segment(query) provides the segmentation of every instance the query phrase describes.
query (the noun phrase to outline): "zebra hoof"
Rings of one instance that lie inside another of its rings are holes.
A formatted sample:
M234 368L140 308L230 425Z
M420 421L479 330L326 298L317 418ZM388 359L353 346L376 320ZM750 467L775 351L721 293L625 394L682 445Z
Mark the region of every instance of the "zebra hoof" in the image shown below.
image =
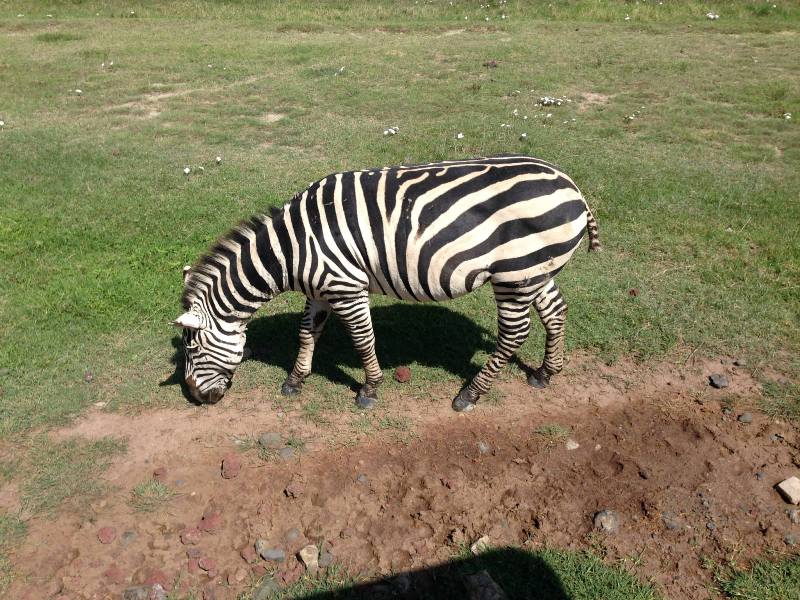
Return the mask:
M290 396L299 394L301 387L300 385L296 385L292 384L288 381L287 381L282 384L281 389L281 394L285 396Z
M464 391L463 391L453 400L452 405L453 410L457 412L469 412L475 408L475 402L470 401Z
M358 395L357 395L355 403L358 408L368 410L374 408L377 398L368 396L363 394L360 391Z
M549 379L539 379L534 375L528 376L527 382L530 386L538 389L542 389L546 388L549 384Z

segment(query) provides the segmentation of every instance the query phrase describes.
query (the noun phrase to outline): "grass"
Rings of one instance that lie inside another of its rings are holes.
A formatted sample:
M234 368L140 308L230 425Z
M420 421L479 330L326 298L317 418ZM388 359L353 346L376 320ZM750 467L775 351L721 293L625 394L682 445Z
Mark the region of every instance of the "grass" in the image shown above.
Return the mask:
M152 479L139 484L133 489L131 498L129 502L130 506L139 512L152 512L162 508L171 501L177 493L164 483L154 479Z
M717 575L717 579L719 590L731 599L758 600L800 600L800 559L795 557L779 561L761 560L755 562L750 569L739 569L731 568Z
M24 537L27 529L27 525L15 515L0 513L0 594L3 594L6 589L11 582L14 576L14 571L9 559L7 553L18 541Z
M568 437L571 432L571 428L554 423L555 424L543 424L536 427L533 431L536 434L544 437L552 441L556 441Z
M23 509L30 514L52 514L69 506L84 510L88 502L107 491L105 484L98 480L99 475L107 468L114 456L125 451L126 445L124 441L109 437L94 441L71 439L61 442L53 442L45 436L39 436L32 441L26 457L27 461L22 470L24 477L20 490Z

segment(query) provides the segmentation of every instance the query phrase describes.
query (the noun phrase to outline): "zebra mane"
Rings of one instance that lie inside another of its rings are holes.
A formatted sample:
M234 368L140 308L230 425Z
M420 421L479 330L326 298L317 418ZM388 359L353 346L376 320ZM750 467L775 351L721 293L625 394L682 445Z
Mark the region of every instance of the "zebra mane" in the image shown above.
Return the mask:
M280 213L280 209L271 208L269 214L254 215L244 220L216 240L194 265L190 269L189 276L184 285L181 302L185 310L190 310L192 301L195 298L205 290L207 283L197 274L213 277L219 272L215 265L228 262L225 252L230 252L230 242L235 234L246 235L252 232L256 234L262 230L270 220Z

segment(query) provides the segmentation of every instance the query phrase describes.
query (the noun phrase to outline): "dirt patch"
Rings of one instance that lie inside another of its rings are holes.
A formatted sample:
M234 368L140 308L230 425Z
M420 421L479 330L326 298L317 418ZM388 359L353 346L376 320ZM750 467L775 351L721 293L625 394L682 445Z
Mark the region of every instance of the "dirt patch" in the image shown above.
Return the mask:
M624 363L611 367L580 356L548 390L533 390L511 374L499 386L500 405L487 403L467 415L452 413L448 402L454 390L437 388L424 397L409 398L399 386L381 396L388 416L407 420L412 435L378 430L354 437L352 425L359 413L332 414L330 423L319 427L304 420L299 410L276 411L259 391L234 396L215 407L156 411L133 417L94 411L74 426L53 433L54 437L119 435L129 438L128 455L116 461L106 476L117 491L80 514L64 514L54 521L32 519L28 538L13 558L16 568L28 576L15 582L11 597L32 599L61 590L72 598L119 597L120 591L161 571L171 582L179 573L184 586L200 589L212 581L231 581L228 594L248 588L250 576L238 581L243 569L252 570L239 552L260 538L284 548L292 565L294 552L307 543L326 543L336 560L352 570L381 574L434 565L451 558L460 545L488 534L493 545L553 546L602 552L611 560L634 556L626 565L643 578L652 578L668 598L708 598L711 575L702 562L735 557L740 564L769 550L786 553L783 536L800 528L791 524L774 484L798 470L798 436L793 426L755 413L751 424L738 422L738 412L759 399L759 387L746 371L717 361L640 366ZM158 477L178 493L160 512L136 513L129 504L131 489L161 467ZM289 458L263 460L245 442L265 430L306 441L305 449ZM592 515L605 508L617 512L622 525L616 535L593 532ZM239 476L228 480L220 476L221 459L238 449L243 462ZM713 372L725 373L732 384L722 391L709 388L707 376ZM101 544L96 533L104 526L114 526L118 535L111 544ZM216 561L213 577L195 569L199 557ZM580 446L569 451L563 431Z
M280 113L266 112L261 118L265 123L269 124L274 123L279 121L285 117L285 115Z
M584 112L595 106L599 106L607 104L613 97L613 95L609 95L591 92L581 93L581 98L578 103L578 112Z

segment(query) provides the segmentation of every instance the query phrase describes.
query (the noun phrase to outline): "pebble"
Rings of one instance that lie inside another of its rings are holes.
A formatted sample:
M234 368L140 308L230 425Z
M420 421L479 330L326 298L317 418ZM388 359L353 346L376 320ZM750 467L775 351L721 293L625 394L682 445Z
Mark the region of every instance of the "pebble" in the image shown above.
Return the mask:
M281 459L287 460L293 457L295 453L295 448L288 446L283 448L279 451L279 455Z
M405 366L399 366L395 371L394 379L400 383L406 383L411 380L411 371L409 367Z
M223 521L221 513L215 511L205 515L204 514L197 527L202 531L213 533L217 532L223 526Z
M276 562L280 562L284 561L286 557L285 552L281 547L269 547L267 540L260 539L255 542L255 549L259 556L261 556L264 560Z
M765 473L761 471L757 472L755 474L756 479L760 481L764 479L765 477Z
M99 540L102 544L109 544L116 539L116 532L115 528L111 527L103 527L98 531L97 536Z
M746 412L742 412L738 417L738 421L742 423L747 424L752 423L753 417L752 413Z
M233 585L239 583L241 583L247 579L248 575L248 570L243 567L239 567L233 572L228 575L228 584Z
M130 587L123 591L123 600L149 600L150 596L151 587L146 585Z
M800 504L800 478L793 476L777 484L776 489L786 501L792 504Z
M682 529L682 525L673 513L664 513L662 516L662 520L666 528L673 531Z
M483 441L479 441L477 444L478 449L481 454L486 454L491 451L491 447Z
M84 382L87 383L91 383L93 380L93 375L90 371L86 371L84 375Z
M283 445L282 438L281 434L274 432L265 432L260 434L258 441L260 446L266 449L278 449Z
M356 478L357 483L365 484L368 482L368 478L366 474L359 474Z
M790 546L794 546L798 544L798 537L795 533L790 533L785 535L783 539L784 543Z
M280 588L277 582L270 577L262 581L253 593L252 598L255 600L270 600L280 592Z
M709 376L709 382L712 387L719 389L728 388L729 384L728 378L722 374L713 374Z
M484 535L471 545L470 549L472 554L475 555L481 554L489 549L490 538L486 535Z
M231 479L237 477L241 471L242 465L241 457L237 454L229 453L223 457L221 468L222 477L226 479Z
M215 560L208 557L204 557L199 560L198 565L202 570L207 571L215 571L217 566Z
M716 528L716 524L712 521L710 521L706 523L706 528L711 531L714 531Z
M128 530L122 533L121 537L121 542L123 545L127 545L134 541L137 536L136 532Z
M800 509L790 509L786 511L788 517L793 524L800 524Z
M295 542L301 538L302 534L299 529L293 528L286 532L285 537L287 544L291 544Z
M578 449L581 445L576 441L572 439L567 439L565 443L566 449L570 451Z
M299 558L305 567L307 571L313 572L317 570L319 566L318 559L319 561L319 551L316 545L310 544L301 549L298 554Z
M250 564L255 563L258 557L255 551L252 547L248 545L240 550L240 555L244 561Z
M202 551L198 548L189 548L186 552L187 557L190 558L195 559L199 559L202 555Z
M320 554L318 562L320 568L326 568L332 564L334 559L332 552L323 547L322 551Z
M199 543L201 534L200 530L196 528L191 528L183 531L180 537L182 544L187 545L195 545Z
M616 533L619 529L619 518L615 512L610 510L602 510L595 514L594 519L594 525L595 529L608 533Z

